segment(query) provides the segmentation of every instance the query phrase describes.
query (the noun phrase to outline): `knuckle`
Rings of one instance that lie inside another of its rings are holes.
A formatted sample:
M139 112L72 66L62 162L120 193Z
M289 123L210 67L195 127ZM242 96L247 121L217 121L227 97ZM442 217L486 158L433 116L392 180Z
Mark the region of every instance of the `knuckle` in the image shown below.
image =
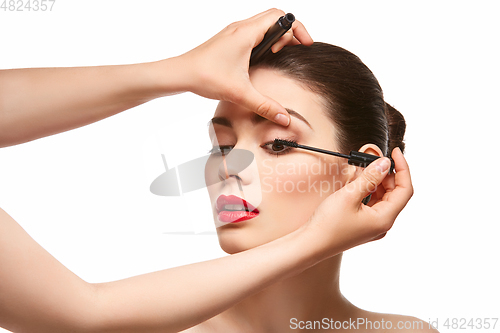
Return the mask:
M366 189L370 192L374 191L377 188L378 184L378 179L373 174L369 173L365 173L365 179L367 187Z
M274 7L269 10L269 11L277 14L284 15L285 15L285 12L282 10Z
M378 236L377 236L376 240L379 240L385 237L387 233L388 232L384 232L384 233Z
M235 22L233 22L226 26L226 29L230 30L235 28L239 23L239 21Z
M388 232L392 227L393 223L393 221L385 219L386 220L382 220L377 223L377 230L378 234L384 234Z
M269 118L271 115L271 108L270 104L266 101L265 101L259 105L256 112L260 115L265 118Z
M234 22L228 25L225 29L227 31L231 33L233 33L238 30L239 25L240 27L241 22L239 21L235 22Z
M287 43L293 40L294 36L293 32L292 30L288 30L280 39L281 39L281 42L285 42Z
M241 33L242 35L246 35L248 32L247 30L249 26L249 23L245 21L238 21L230 24L225 29L227 33L231 36L237 35Z
M299 20L295 20L293 24L295 24L296 27L305 28L304 24L300 21Z

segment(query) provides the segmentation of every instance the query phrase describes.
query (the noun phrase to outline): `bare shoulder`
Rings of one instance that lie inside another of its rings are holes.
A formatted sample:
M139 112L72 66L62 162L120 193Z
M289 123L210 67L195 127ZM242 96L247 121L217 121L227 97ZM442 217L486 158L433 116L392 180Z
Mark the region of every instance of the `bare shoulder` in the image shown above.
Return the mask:
M411 316L401 315L395 314L375 313L371 313L367 316L367 320L377 321L379 327L373 327L377 329L375 332L386 332L423 333L438 333L440 332L427 322L421 319ZM381 326L383 322L384 326Z
M373 312L358 308L356 308L356 311L352 313L357 319L358 324L357 329L369 333L384 333L388 332L395 333L399 332L404 333L439 333L434 327L425 321L415 317L397 314Z

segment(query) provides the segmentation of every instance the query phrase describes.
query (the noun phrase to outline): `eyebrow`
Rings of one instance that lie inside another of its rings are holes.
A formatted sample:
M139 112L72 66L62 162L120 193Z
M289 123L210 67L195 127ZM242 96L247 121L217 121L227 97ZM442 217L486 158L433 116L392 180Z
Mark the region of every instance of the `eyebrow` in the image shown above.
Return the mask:
M231 122L228 118L224 117L214 117L208 122L207 126L208 126L212 123L213 124L217 124L231 128L233 127ZM287 108L285 108L289 115L294 117L302 121L307 125L313 130L314 130L308 121L299 113L294 110ZM269 120L257 114L254 114L251 120L252 124L256 125L263 122Z

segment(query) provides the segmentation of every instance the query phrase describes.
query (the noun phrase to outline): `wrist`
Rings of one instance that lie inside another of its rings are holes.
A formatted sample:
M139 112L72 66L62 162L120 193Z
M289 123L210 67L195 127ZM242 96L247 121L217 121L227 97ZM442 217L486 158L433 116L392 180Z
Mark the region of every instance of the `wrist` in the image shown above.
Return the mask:
M273 242L276 243L287 244L283 246L287 255L293 257L292 261L294 268L290 275L296 275L307 269L332 256L337 253L330 254L331 247L318 237L318 233L314 231L315 228L304 225L291 233Z
M189 81L190 79L187 73L185 59L181 56L179 56L145 64L147 67L146 71L150 80L152 89L158 96L158 97L171 95L184 92L189 91Z
M299 239L300 244L305 249L307 249L308 255L308 259L313 265L338 254L343 252L342 248L335 243L334 238L325 234L325 230L323 230L316 225L313 225L308 222L295 231Z

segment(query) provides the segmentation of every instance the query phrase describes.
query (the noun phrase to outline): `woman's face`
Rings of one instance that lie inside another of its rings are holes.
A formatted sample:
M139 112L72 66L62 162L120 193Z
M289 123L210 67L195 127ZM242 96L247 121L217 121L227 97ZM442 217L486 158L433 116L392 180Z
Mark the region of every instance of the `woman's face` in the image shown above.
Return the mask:
M253 69L250 74L251 81L256 89L264 95L271 97L287 109L291 116L290 125L286 128L269 121L242 107L228 102L220 102L215 112L210 132L211 139L214 147L224 147L223 154L214 154L207 163L205 174L207 182L211 184L208 189L220 244L223 250L228 253L235 253L255 247L279 238L295 230L305 223L320 203L330 194L342 187L346 180L345 172L347 165L343 159L328 155L274 144L276 138L295 141L300 144L338 151L335 140L335 130L332 123L327 117L320 97L295 81L269 69ZM251 164L242 161L253 154L253 160ZM234 149L228 154L228 148ZM257 209L250 213L253 207Z

